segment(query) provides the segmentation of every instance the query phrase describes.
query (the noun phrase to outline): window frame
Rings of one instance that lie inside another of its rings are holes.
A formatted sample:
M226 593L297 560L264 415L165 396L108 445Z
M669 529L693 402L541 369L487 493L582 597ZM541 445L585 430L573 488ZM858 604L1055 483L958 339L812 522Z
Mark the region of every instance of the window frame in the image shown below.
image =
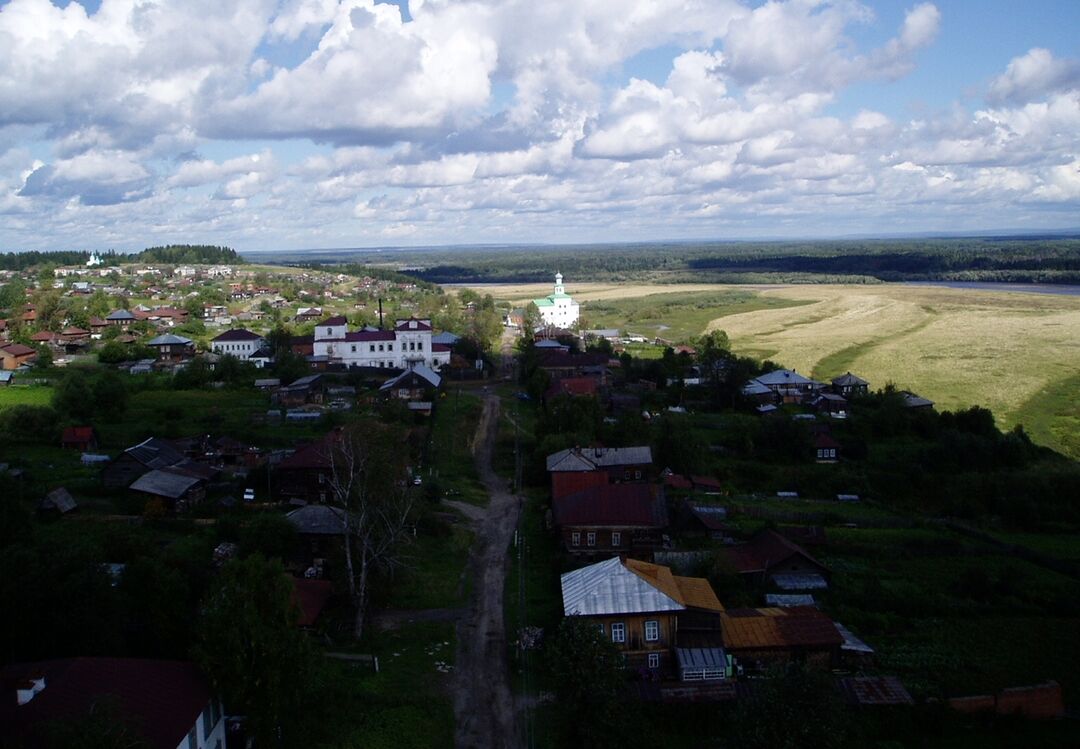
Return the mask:
M611 531L611 546L616 547L621 546L621 531Z
M586 545L589 547L596 547L596 537L597 535L595 531L587 532L586 537Z
M660 642L660 631L659 620L646 620L643 625L644 633L644 638L646 642ZM652 629L652 635L650 638L650 629Z
M648 668L652 669L656 669L660 668L661 656L659 652L652 652L647 654L647 658Z
M626 625L622 622L613 622L610 626L611 637L613 643L625 644L626 640Z
M575 531L571 533L571 545L577 547L581 545L581 535L579 531Z

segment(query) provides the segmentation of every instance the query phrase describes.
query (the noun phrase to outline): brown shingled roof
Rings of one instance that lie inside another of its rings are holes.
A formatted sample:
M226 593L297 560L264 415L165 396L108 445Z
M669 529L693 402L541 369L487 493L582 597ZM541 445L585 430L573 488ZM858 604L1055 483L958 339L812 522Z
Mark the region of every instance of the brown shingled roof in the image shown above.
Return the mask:
M802 607L743 609L731 610L721 614L721 623L725 648L757 650L762 649L781 649L797 647L837 647L842 644L843 638L831 620L815 607Z

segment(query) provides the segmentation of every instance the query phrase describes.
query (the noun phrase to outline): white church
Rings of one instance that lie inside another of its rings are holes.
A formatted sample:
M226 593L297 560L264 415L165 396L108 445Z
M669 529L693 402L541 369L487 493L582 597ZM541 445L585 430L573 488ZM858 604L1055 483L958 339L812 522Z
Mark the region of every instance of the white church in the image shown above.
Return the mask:
M557 273L555 277L554 292L546 297L533 300L539 311L542 320L545 325L566 329L571 328L578 320L581 306L565 293L562 273Z

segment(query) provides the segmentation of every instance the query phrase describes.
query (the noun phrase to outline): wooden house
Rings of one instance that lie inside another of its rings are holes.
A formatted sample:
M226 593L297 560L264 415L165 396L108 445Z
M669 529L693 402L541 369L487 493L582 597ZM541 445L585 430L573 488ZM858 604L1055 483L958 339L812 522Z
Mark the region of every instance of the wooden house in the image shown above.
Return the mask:
M61 448L77 450L81 452L87 452L97 448L97 441L96 434L92 426L71 426L65 428L62 433L61 444Z
M155 349L158 353L158 360L176 363L188 360L194 356L194 344L191 339L173 334L164 334L148 340L147 345Z
M727 551L735 568L743 575L754 576L763 581L771 583L785 590L807 590L827 587L830 576L828 568L808 553L800 546L772 529L764 529L746 543L731 548Z
M797 661L825 669L838 667L843 637L829 617L815 607L808 606L778 608L760 608L729 610L720 614L724 649L749 670L762 671L775 664Z
M344 510L334 506L310 504L287 513L286 518L295 528L303 546L303 556L306 563L312 559L326 558L338 549L344 536Z
M124 488L129 486L138 478L149 471L175 465L184 460L184 455L169 442L159 438L152 437L127 449L107 466L103 473L103 483L106 488Z
M616 557L561 575L564 615L587 617L623 654L628 668L659 677L679 673L679 634L685 622L687 630L695 632L695 649L710 649L713 662L727 661L720 642L720 613L724 610L706 579L673 575L669 567ZM727 674L712 672L709 679L723 679Z
M422 363L415 363L400 374L384 382L379 389L379 394L408 401L432 401L442 382L441 376Z
M609 555L629 552L637 556L646 555L663 546L663 532L668 524L667 506L662 487L645 484L624 483L594 486L575 493L554 498L552 502L553 519L565 549L570 553L579 556Z
M332 459L331 455L337 435L334 431L322 439L300 447L277 463L274 481L279 498L284 501L294 503L307 503L326 502L330 496L330 481L332 473Z
M546 467L551 479L552 497L555 498L600 485L629 482L645 483L651 480L652 466L652 455L650 446L631 446L633 447L611 448L598 447L582 448L576 447L548 455L546 459Z
M813 448L815 452L815 461L818 463L836 463L840 456L841 444L826 431L815 431L811 437Z
M37 353L35 349L29 347L18 343L7 343L0 346L0 369L11 371L31 362L37 357Z
M830 384L833 392L846 398L851 398L866 395L868 392L869 383L848 371L847 373L838 377L832 379Z
M206 483L204 479L172 466L153 470L142 475L129 486L130 490L151 499L160 499L168 510L181 512L200 502L205 496Z

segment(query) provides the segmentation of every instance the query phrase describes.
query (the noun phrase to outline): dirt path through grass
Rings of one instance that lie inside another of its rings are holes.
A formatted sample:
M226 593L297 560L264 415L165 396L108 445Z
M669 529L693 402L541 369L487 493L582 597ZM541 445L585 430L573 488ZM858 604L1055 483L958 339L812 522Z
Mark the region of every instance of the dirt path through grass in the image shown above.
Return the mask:
M509 666L503 604L503 595L509 560L507 551L516 527L521 504L519 498L507 490L506 481L494 472L492 460L499 421L500 401L493 393L484 398L484 408L477 431L476 460L479 476L491 496L481 518L475 521L477 535L470 559L470 573L474 583L469 606L457 626L457 651L452 689L456 722L455 745L464 748L516 749L521 743L515 704L509 681Z

